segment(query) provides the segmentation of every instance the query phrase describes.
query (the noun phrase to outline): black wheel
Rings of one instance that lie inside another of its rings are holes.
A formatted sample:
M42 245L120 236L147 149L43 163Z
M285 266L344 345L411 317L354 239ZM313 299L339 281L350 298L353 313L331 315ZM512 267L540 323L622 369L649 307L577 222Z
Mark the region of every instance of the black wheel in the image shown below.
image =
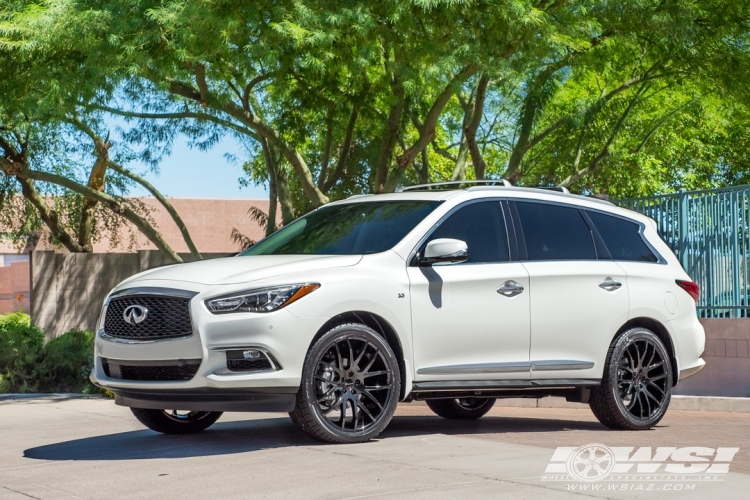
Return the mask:
M635 328L625 332L615 339L609 350L601 386L593 388L589 404L597 419L606 426L613 429L639 430L652 428L662 419L667 410L671 398L672 378L671 360L665 347L657 335L645 328Z
M400 392L400 377L397 359L387 342L373 330L362 324L345 324L334 328L321 337L309 350L303 367L301 387L297 395L296 408L290 415L295 424L312 437L328 443L354 443L367 441L378 435L389 423L395 411Z
M466 420L471 420L480 418L486 414L492 407L495 403L496 399L492 398L463 398L459 399L442 399L426 400L428 406L433 412L442 417L447 419Z
M192 411L160 410L153 409L131 408L132 412L139 421L147 427L155 431L166 434L185 434L196 433L204 430L216 422L223 412Z

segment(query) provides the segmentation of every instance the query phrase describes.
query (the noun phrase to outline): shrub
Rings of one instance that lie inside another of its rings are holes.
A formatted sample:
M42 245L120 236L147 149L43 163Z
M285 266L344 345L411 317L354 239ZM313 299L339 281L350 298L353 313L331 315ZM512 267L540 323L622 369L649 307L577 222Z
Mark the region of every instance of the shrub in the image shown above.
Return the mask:
M31 322L29 315L22 312L17 312L4 315L0 315L0 329L2 326L5 322L12 322L24 324L29 327Z
M11 314L3 317L0 323L0 392L34 392L38 390L37 371L44 351L44 333L38 328L30 324L27 315Z
M37 371L38 390L42 392L78 392L95 393L99 391L88 379L93 366L94 358L94 333L75 329L51 340L44 346L42 360Z
M6 315L0 315L0 393L61 392L73 392L96 393L104 392L92 385L88 378L94 363L94 333L80 330L72 330L45 343L45 335L40 329L31 324L29 316L22 313L13 313Z

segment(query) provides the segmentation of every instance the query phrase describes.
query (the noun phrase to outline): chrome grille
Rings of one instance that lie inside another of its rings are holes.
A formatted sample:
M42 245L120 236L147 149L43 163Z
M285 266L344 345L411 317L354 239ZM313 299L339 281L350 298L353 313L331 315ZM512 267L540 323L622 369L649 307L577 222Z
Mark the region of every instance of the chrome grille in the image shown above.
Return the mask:
M192 334L192 326L189 307L190 298L183 297L137 295L130 295L111 299L107 308L104 326L105 334L114 338L133 340L149 340L184 337ZM141 323L133 324L127 323L122 316L126 308L133 305L146 307L148 311L145 318Z

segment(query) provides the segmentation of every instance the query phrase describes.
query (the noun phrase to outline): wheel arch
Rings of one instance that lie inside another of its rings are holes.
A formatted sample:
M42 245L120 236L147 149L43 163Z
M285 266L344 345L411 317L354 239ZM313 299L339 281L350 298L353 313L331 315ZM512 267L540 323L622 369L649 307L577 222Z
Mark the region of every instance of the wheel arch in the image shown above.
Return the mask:
M382 335L393 351L398 361L398 365L402 382L401 385L401 392L399 396L399 401L403 400L405 396L406 386L404 377L406 373L405 358L404 351L399 337L396 331L390 323L380 315L367 311L350 311L338 314L334 316L321 326L310 343L310 347L327 332L333 328L340 325L350 323L357 323L366 325Z
M646 317L637 317L629 320L619 328L613 340L620 336L624 332L636 327L642 327L654 332L664 344L670 357L672 368L673 383L672 386L676 386L679 380L679 370L677 363L674 344L670 334L664 325L660 322L652 318Z

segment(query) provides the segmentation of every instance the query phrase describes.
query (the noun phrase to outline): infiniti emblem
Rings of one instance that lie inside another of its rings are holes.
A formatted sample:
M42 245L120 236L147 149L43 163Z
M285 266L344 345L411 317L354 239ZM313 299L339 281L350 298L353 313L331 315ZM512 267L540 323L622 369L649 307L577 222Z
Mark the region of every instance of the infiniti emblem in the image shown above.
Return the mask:
M123 318L126 323L133 325L138 324L144 321L148 313L148 309L144 306L138 305L132 305L125 308L123 312Z

